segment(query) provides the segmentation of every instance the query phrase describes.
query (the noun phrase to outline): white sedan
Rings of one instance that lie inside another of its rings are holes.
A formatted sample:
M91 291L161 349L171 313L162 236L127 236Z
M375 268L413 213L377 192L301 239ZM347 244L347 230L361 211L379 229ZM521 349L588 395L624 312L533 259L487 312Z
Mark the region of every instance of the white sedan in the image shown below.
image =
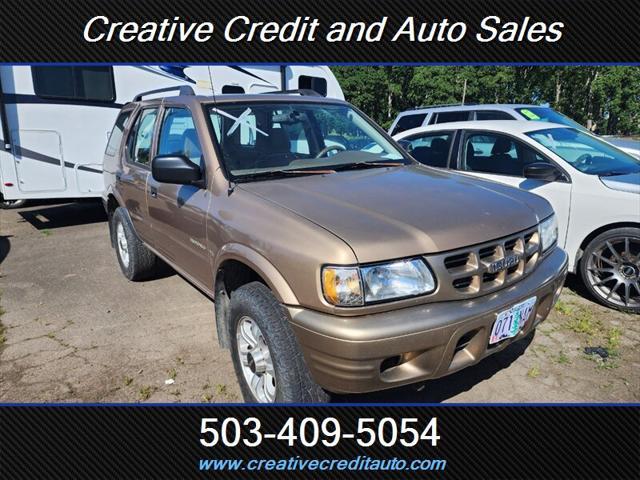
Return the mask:
M569 270L579 274L589 290L603 305L640 314L640 160L586 132L563 125L539 122L479 121L449 123L416 128L403 132L393 137L419 162L437 168L444 168L514 186L541 195L549 201L555 209L559 230L558 243L569 253Z

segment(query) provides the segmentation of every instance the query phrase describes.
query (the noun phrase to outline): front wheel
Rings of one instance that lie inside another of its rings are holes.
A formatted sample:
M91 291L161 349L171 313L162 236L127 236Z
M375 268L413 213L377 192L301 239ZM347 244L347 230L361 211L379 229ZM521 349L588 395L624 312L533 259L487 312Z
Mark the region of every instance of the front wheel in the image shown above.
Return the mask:
M229 328L232 358L236 375L245 401L252 403L279 403L326 402L330 398L318 385L313 382L283 308L265 285L258 282L253 282L243 286L232 292L230 303Z
M583 282L591 294L601 303L611 308L634 313L640 313L640 228L615 228L599 235L590 242L586 248L580 264L580 271Z

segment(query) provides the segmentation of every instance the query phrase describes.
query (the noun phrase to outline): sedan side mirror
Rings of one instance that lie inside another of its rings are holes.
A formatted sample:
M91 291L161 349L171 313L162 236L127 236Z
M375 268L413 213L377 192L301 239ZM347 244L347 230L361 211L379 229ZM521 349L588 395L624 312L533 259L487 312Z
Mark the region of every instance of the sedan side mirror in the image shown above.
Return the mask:
M196 165L184 156L178 155L159 155L152 159L152 176L157 182L176 184L192 184L202 179L202 173L199 166Z
M524 167L523 176L528 179L538 180L548 182L556 181L563 177L563 173L555 166L549 163L543 162L534 162Z

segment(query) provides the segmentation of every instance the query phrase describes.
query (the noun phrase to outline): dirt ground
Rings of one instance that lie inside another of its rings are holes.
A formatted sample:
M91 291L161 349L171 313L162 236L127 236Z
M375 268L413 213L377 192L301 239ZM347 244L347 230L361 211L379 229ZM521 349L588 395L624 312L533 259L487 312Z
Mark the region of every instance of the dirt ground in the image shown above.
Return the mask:
M212 303L180 277L169 272L163 278L141 283L129 283L120 273L114 253L109 244L104 213L99 203L43 204L0 213L0 402L229 402L242 401L228 352L217 347ZM608 310L586 299L577 281L571 277L555 310L534 335L468 369L451 376L423 384L423 388L407 387L370 395L336 397L335 401L434 402L634 402L640 401L640 317ZM603 347L608 357L584 354L585 347Z

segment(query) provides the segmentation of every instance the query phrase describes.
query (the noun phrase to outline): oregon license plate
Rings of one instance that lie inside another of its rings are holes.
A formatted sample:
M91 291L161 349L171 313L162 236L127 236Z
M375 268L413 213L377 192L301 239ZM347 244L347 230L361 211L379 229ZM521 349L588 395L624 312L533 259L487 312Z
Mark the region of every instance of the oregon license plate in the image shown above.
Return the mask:
M506 310L499 313L492 329L489 344L493 344L505 339L514 337L521 330L528 320L534 308L536 301L536 297L532 297L522 302L517 304Z

